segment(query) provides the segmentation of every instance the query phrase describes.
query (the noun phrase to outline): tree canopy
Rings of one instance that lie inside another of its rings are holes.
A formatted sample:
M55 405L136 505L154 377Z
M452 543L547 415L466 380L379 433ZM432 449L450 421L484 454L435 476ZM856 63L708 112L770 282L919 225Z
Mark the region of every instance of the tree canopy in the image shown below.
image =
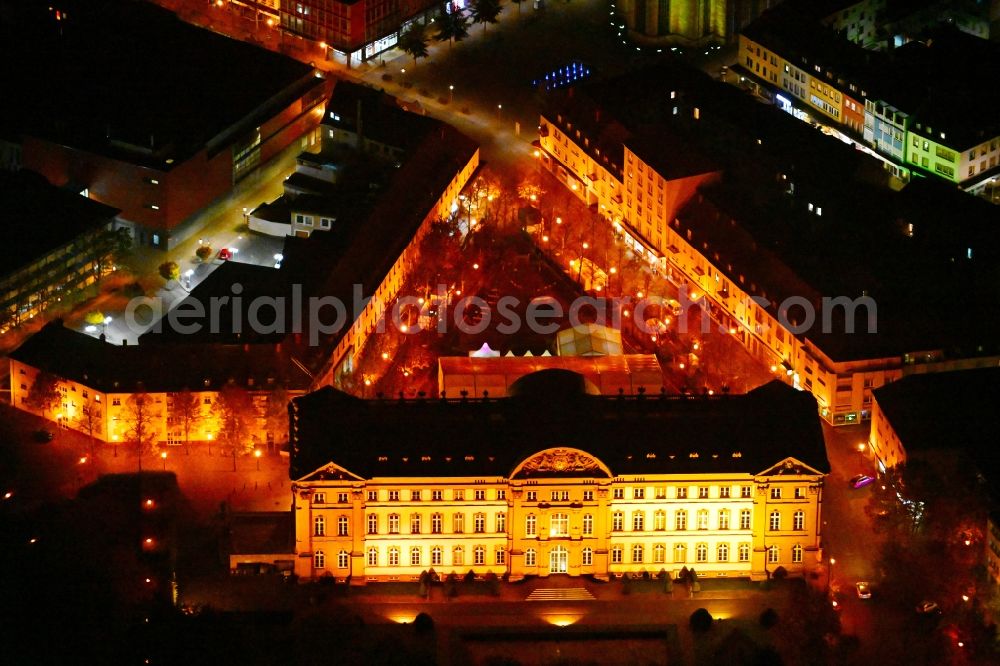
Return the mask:
M409 55L413 57L415 65L418 58L423 58L428 56L428 46L429 38L427 32L426 26L418 22L414 22L400 35L398 44L399 48Z

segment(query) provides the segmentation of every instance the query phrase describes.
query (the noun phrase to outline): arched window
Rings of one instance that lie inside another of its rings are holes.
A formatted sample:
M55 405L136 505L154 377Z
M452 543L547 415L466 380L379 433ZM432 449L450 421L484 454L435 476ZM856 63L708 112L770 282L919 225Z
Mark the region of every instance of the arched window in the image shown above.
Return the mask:
M506 512L498 512L496 515L496 533L506 533Z
M593 534L593 514L583 514L583 523L582 534L588 536Z
M666 549L664 544L655 544L653 549L654 559L654 563L660 564L665 563L665 553Z
M464 565L464 549L460 546L455 546L453 549L453 553L452 562L453 566L460 566Z
M750 558L750 545L745 543L741 543L738 548L738 560L741 562L748 562Z
M612 527L613 531L619 531L623 530L623 523L624 517L623 512L619 511L615 511L613 515Z
M654 530L662 531L666 529L666 512L662 510L657 510L654 514Z
M775 510L770 513L769 520L769 526L771 531L779 531L781 528L781 516L779 511Z
M740 530L747 530L751 529L751 509L740 509Z
M612 546L611 553L611 562L617 564L623 562L623 548L621 544L617 544Z
M642 532L646 527L646 511L632 511L632 532Z
M325 536L325 518L322 516L316 516L314 519L314 536Z
M370 513L367 517L367 533L373 535L378 533L378 515L374 513Z
M535 514L528 514L525 518L525 535L528 537L532 537L536 536L537 532L537 520Z
M674 563L686 563L686 545L681 543L674 545Z
M801 563L803 558L803 547L799 544L795 544L792 549L792 563Z
M779 548L775 545L770 545L767 550L767 558L769 563L777 563L779 560Z
M696 562L707 562L707 555L708 551L707 544L703 543L696 544Z
M632 549L632 563L642 563L644 560L644 548L642 544L633 544Z
M453 515L453 532L457 534L464 533L464 513L458 512Z
M706 509L700 509L697 513L697 529L702 530L707 530L709 522L709 511Z
M593 550L589 547L585 547L582 551L582 566L592 566L593 560Z
M687 510L678 510L675 514L675 530L681 531L687 529Z
M434 513L431 517L431 529L433 534L440 534L442 531L443 518L443 514L439 513Z
M443 559L443 552L442 548L438 546L434 546L431 550L431 566L438 566L442 565Z
M474 533L485 533L486 529L486 518L485 513L475 513L474 516Z
M525 566L536 566L536 553L535 549L530 548L525 550Z
M325 567L325 554L323 550L318 550L314 552L313 559L313 564L314 568L321 569Z
M346 550L341 550L338 554L338 568L343 569L347 569L349 566L349 554Z
M342 515L338 517L337 526L337 532L338 536L343 537L348 536L349 523L349 519L346 515Z
M410 564L413 566L420 566L422 558L422 551L421 547L417 546L412 546L410 553Z
M730 527L730 510L726 509L721 509L718 514L718 522L720 530L728 530Z
M410 534L421 534L421 514L417 513L412 513L410 519Z
M795 512L793 519L793 526L794 530L804 530L805 512L801 510Z
M568 536L569 530L569 519L568 514L562 513L556 513L551 515L550 524L550 536L557 537L563 537Z
M485 564L485 549L482 545L478 545L474 547L474 565L481 565Z
M717 562L729 562L729 545L725 543L720 543L717 547Z
M378 549L375 547L369 547L367 550L367 566L374 567L378 565Z
M389 534L398 534L400 529L399 524L400 522L400 518L399 514L393 513L388 515L388 530Z
M400 548L393 546L388 549L388 562L389 566L399 566L400 562Z

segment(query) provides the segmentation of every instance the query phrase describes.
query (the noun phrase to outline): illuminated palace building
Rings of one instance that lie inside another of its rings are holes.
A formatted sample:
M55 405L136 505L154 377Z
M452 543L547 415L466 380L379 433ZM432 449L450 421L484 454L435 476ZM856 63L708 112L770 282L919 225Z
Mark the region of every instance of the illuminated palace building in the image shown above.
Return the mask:
M619 12L627 27L629 36L640 42L651 42L694 46L733 41L742 28L770 6L777 4L776 0L620 0Z
M588 575L602 578L694 568L700 576L765 579L781 569L791 575L804 575L822 561L822 493L828 463L813 397L775 381L745 395L696 398L654 396L597 397L581 375L562 370L546 370L523 377L504 399L362 400L328 387L293 401L291 413L295 572L304 580L331 577L354 584L390 580L415 580L424 572L509 576Z

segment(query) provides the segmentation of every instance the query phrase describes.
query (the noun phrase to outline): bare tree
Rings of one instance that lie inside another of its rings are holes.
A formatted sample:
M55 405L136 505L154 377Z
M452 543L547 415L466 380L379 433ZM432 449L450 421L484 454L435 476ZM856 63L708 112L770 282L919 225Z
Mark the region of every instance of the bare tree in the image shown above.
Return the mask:
M182 426L184 434L185 448L186 455L190 455L189 444L190 432L194 426L202 417L202 406L200 397L186 388L173 396L173 404L172 408L173 414L180 422Z
M48 418L48 412L59 405L61 399L61 395L58 384L58 377L46 371L40 371L37 375L28 392L27 401L30 406L40 411L44 417Z
M253 449L253 443L251 439L251 431L255 420L258 416L252 397L246 389L231 380L220 390L213 406L213 411L219 423L219 439L221 444L228 447L233 457L233 467L235 472L237 456L250 453Z
M77 418L78 423L80 427L88 436L90 440L90 455L92 459L95 455L95 441L94 432L100 426L102 417L102 410L99 403L88 402L83 405Z
M268 394L265 415L265 426L267 431L272 434L276 443L285 441L288 435L289 424L288 419L288 405L290 397L283 384L277 383Z
M128 440L136 445L139 470L142 471L142 457L145 452L151 450L158 434L155 422L160 416L153 397L143 391L139 390L131 395L126 402L124 420L127 428L126 435Z

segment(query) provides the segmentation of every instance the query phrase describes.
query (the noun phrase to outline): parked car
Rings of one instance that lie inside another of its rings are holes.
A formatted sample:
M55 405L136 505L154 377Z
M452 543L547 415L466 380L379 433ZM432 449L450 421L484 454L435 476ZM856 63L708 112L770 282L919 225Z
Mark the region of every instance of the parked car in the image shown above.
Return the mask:
M232 251L227 248L221 248L218 253L218 258L224 261L232 259L233 255Z
M919 604L916 608L917 613L924 614L941 613L940 608L937 603L933 601L929 601L925 600Z
M851 488L855 489L859 489L869 485L875 481L874 477L864 474L860 474L851 478L849 481Z
M867 581L860 581L855 584L858 599L870 599L872 595L870 585Z
M46 429L38 429L33 432L32 436L35 441L41 443L46 443L52 441L55 435L50 431Z

